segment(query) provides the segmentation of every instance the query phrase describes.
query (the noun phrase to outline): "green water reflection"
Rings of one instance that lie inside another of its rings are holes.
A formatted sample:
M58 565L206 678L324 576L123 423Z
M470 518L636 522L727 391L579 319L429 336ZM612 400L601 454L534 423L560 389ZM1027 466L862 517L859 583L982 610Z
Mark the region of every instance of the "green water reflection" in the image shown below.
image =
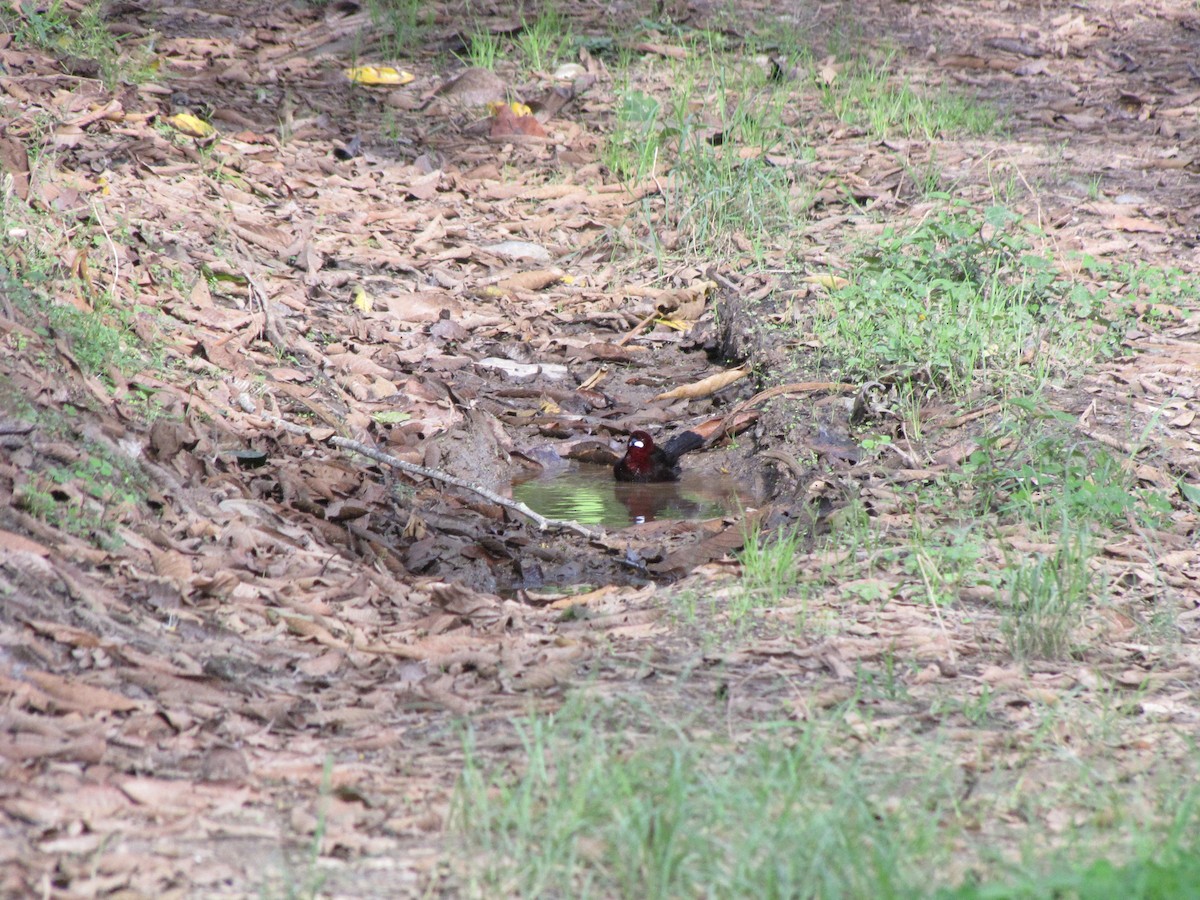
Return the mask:
M545 476L515 485L512 490L513 496L544 516L618 528L639 522L667 519L704 519L740 513L755 501L750 491L733 479L686 473L680 482L661 484L633 484L616 482L609 467L574 463L571 468L560 474Z

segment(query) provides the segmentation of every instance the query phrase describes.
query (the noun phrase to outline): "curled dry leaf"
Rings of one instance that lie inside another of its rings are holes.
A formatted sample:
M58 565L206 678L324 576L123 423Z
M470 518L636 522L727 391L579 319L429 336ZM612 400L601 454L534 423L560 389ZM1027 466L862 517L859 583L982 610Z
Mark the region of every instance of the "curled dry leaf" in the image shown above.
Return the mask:
M719 434L733 436L740 433L759 419L759 413L755 410L747 409L732 417L718 417L709 419L696 425L689 426L689 430L699 434L708 442L713 440Z
M735 369L724 371L694 383L680 386L672 390L657 395L654 400L696 399L706 397L719 391L742 378L749 373L749 367L740 367Z
M104 688L82 683L76 680L65 678L52 673L29 669L24 672L24 680L34 684L53 699L53 704L60 709L90 714L100 711L127 711L136 709L140 706L139 702Z
M505 291L521 290L526 291L538 291L562 280L564 272L556 268L542 269L519 273L497 282L493 287Z

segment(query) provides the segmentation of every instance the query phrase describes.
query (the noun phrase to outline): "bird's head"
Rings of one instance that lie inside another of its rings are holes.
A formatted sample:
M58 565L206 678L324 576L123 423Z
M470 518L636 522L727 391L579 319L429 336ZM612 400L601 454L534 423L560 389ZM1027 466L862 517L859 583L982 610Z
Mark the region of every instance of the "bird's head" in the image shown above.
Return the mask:
M651 435L645 431L639 430L633 432L630 436L627 448L627 456L637 459L643 459L648 458L653 451L655 446Z

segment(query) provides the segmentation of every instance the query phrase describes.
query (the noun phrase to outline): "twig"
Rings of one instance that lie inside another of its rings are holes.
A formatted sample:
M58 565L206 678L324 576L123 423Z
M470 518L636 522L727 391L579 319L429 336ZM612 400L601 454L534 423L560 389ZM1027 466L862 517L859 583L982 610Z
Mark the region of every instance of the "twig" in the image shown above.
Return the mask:
M763 458L772 460L780 463L791 472L797 482L802 482L806 475L806 471L795 457L791 454L781 450L771 449L760 451L759 456Z
M428 478L475 493L491 502L513 511L529 519L542 531L550 529L573 531L589 539L603 537L603 529L592 529L572 520L562 520L543 517L523 503L506 498L482 486L473 484L444 472L407 462L378 450L362 442L334 435L322 441L311 430L271 415L259 412L259 418L281 427L289 433L304 436L321 443L327 443L342 449L354 452L412 475Z
M117 299L117 294L120 272L120 258L115 245L100 215L99 204L93 201L93 214L104 234L113 257L113 272L109 291L111 299L115 303Z
M709 278L716 281L727 289L735 293L741 293L742 287L717 270L716 266L710 266L706 273Z
M641 320L635 327L616 342L616 346L624 346L633 338L642 332L653 320L659 316L659 312L656 309Z

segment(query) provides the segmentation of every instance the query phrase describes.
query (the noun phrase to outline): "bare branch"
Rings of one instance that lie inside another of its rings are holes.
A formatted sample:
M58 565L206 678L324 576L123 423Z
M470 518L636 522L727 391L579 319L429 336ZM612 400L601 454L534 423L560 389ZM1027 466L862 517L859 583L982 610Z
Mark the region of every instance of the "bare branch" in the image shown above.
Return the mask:
M538 526L539 530L569 530L590 539L602 537L605 532L601 529L593 529L572 520L562 520L543 517L523 503L506 498L486 488L471 483L445 472L410 463L376 449L365 443L335 435L323 440L317 437L310 429L267 414L259 413L259 418L276 425L293 434L304 436L321 443L326 443L364 456L412 475L427 478L472 492L491 502L524 516Z

